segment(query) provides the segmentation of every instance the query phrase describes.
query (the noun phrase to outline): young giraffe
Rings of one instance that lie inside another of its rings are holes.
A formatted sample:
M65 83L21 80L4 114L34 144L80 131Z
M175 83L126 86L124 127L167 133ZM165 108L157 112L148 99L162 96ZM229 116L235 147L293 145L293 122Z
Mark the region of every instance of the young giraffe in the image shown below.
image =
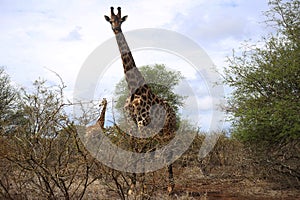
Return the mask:
M133 121L134 121L141 133L154 128L156 129L159 128L159 134L164 140L169 139L175 135L176 127L176 115L174 111L168 103L155 95L145 81L144 78L136 66L132 55L129 47L126 41L121 29L121 25L127 18L127 16L121 17L121 9L119 6L117 15L114 14L114 9L115 8L111 7L111 17L105 16L105 18L111 25L111 27L115 35L121 56L122 61L126 80L130 94L124 107ZM172 166L171 163L168 167L169 178L168 191L171 194L175 186L174 182Z
M96 136L96 134L94 134L99 132L99 128L101 128L101 129L104 134L106 132L106 128L104 127L105 117L106 109L107 105L107 101L106 98L103 98L101 103L100 103L99 107L102 107L102 109L99 117L95 124L90 126L86 128L86 133L85 138L86 136L87 141Z
M97 121L97 125L98 123L100 127L103 132L107 131L106 130L104 126L105 119L105 115L107 106L107 102L106 98L103 98L103 99L100 105L98 106L101 107L102 107L102 109L99 119Z

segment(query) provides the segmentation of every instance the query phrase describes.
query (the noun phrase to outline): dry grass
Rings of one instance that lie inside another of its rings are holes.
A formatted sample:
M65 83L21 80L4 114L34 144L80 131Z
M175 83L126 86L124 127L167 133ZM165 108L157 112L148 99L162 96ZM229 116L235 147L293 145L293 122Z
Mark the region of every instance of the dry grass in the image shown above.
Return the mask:
M198 150L203 140L203 136L198 136L193 143L188 151L174 163L175 191L170 197L167 193L167 174L166 169L162 169L153 173L149 173L144 176L139 175L135 193L128 195L130 184L130 174L122 173L108 168L97 162L89 156L85 156L84 149L80 145L76 147L82 153L79 154L74 151L73 156L64 157L70 160L65 167L80 167L81 171L77 171L73 176L65 176L64 183L70 183L74 184L67 191L75 196L67 196L61 193L63 185L58 184L56 185L49 180L50 185L53 189L54 194L52 199L126 199L177 199L182 200L199 199L229 199L233 200L238 199L297 199L300 195L299 187L290 187L287 182L283 188L283 182L271 181L272 179L262 177L258 170L263 171L263 168L258 168L249 148L245 148L242 144L237 141L222 136L211 153L203 160L198 161ZM45 173L38 177L38 168L26 169L22 163L12 159L6 159L4 154L12 156L19 159L17 154L8 153L9 144L6 144L6 148L2 148L1 166L1 191L2 199L49 199L49 193L43 185L48 182L39 180L51 175ZM58 163L50 163L44 168L49 169L57 166L61 173L67 169L60 169ZM78 184L85 178L88 184ZM298 159L294 165L290 162L290 166L297 166ZM74 178L69 181L68 178ZM4 140L1 144L5 144ZM55 173L55 169L51 172Z

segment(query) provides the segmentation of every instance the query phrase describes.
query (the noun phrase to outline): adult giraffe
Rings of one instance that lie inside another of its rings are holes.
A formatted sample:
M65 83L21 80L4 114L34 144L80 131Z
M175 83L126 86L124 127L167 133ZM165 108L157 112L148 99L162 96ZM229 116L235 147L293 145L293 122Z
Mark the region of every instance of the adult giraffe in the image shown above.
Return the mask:
M176 125L176 114L170 105L164 100L160 98L152 92L150 86L145 82L144 78L136 66L135 62L131 53L130 49L122 32L121 25L127 18L127 16L121 17L121 8L117 7L118 13L115 15L113 6L111 9L111 17L105 16L105 18L111 25L111 27L115 35L121 56L126 80L130 94L124 107L133 121L138 127L141 134L148 133L152 130L156 132L156 136L163 138L163 140L169 139L175 135ZM175 185L173 176L172 163L168 167L169 178L168 191L171 194Z

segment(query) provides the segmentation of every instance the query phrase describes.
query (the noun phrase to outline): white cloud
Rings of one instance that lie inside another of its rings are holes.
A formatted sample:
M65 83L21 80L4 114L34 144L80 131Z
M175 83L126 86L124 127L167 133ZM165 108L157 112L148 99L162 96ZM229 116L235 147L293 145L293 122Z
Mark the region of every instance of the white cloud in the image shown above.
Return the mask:
M68 33L68 35L62 38L62 41L75 41L82 40L82 36L80 32L82 28L78 26L75 27L75 28Z
M86 56L98 45L105 40L113 36L113 34L108 23L103 18L103 14L109 14L111 5L116 6L122 6L123 14L129 14L128 21L123 26L125 31L137 28L152 27L161 27L172 28L184 34L190 35L195 40L200 42L200 46L205 41L217 51L218 45L220 41L228 41L228 37L233 38L243 38L245 26L253 25L258 11L254 12L255 6L251 6L245 1L221 1L221 0L209 2L203 1L184 0L168 1L128 1L123 3L109 2L100 2L92 0L89 1L74 1L70 2L64 1L44 1L40 2L30 1L16 3L11 1L2 1L0 18L1 24L1 43L2 65L18 68L14 65L28 62L26 67L31 64L41 68L47 64L48 60L56 60L57 62L52 62L48 64L56 68L64 68L68 71L74 71L74 68L79 69L81 64ZM250 5L265 5L256 1ZM72 42L72 44L67 44L63 43L62 39ZM218 47L222 50L225 47L222 44ZM17 58L20 62L12 65ZM247 9L251 11L244 11L247 4ZM17 75L17 68L14 75Z

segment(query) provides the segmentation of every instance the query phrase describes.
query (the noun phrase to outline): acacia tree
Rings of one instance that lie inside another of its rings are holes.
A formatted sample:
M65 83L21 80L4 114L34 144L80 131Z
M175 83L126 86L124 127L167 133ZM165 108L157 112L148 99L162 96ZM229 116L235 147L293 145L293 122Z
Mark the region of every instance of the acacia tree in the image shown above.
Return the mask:
M76 126L69 120L68 116L64 110L68 104L65 100L63 94L64 84L58 85L49 85L46 81L38 80L34 82L32 91L21 90L18 102L18 106L14 112L19 112L22 120L17 119L18 123L14 124L14 128L8 133L1 135L0 139L1 143L0 154L0 197L7 199L82 199L88 187L96 178L92 177L91 175L95 165L94 161L85 150L78 136Z
M269 35L263 38L263 46L259 45L249 45L245 47L240 55L234 54L229 60L229 65L226 72L225 82L234 89L228 103L227 109L232 116L233 128L233 136L250 145L257 165L257 174L275 181L286 187L299 187L300 171L300 120L299 116L300 110L300 17L299 12L300 8L300 4L299 0L284 1L280 0L270 0L270 10L265 13L269 20L265 21L275 29L275 33Z
M12 124L11 122L15 119L14 115L16 115L15 109L18 95L18 92L16 88L12 86L12 84L9 77L5 72L3 67L1 67L0 70L0 128L1 134L7 133L12 128Z
M225 82L235 89L229 101L228 111L233 115L233 131L235 136L244 141L256 143L271 144L275 144L292 139L299 138L300 126L300 120L299 116L300 110L300 18L299 12L300 4L298 0L287 2L279 0L273 0L269 2L270 6L270 10L266 14L268 18L267 23L273 26L277 32L263 38L264 45L246 46L241 55L233 55L229 60L229 66L226 72Z

